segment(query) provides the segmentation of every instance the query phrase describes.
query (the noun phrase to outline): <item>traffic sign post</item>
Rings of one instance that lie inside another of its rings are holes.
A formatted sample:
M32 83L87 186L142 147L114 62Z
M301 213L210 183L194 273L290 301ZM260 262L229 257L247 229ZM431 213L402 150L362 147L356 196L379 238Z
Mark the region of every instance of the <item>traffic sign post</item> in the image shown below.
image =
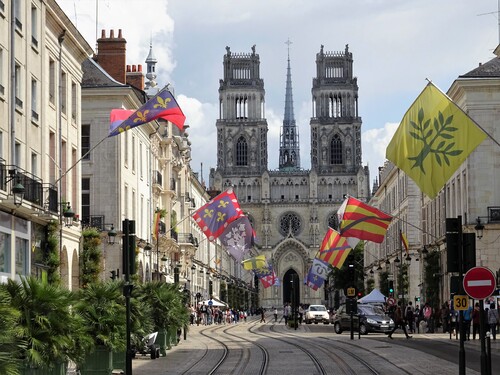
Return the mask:
M464 277L463 284L465 292L471 297L479 300L479 308L481 312L480 317L480 334L481 348L480 353L481 373L485 373L487 370L487 360L485 344L485 331L486 333L485 324L486 324L484 314L482 313L484 310L484 299L492 295L495 289L496 283L495 277L492 271L484 267L474 267L469 270Z

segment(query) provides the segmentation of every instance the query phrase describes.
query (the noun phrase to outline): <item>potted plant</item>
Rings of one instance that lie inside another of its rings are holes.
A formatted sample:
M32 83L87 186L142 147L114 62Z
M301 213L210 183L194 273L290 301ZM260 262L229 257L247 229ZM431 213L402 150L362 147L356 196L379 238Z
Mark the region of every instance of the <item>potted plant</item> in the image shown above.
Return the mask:
M155 329L158 333L157 341L160 346L160 353L166 356L166 350L170 348L171 344L170 336L172 332L177 332L177 328L183 326L189 322L189 314L183 302L183 294L178 290L178 286L174 284L167 284L163 282L155 281L143 284L139 293L142 300L150 306Z
M77 302L74 307L77 314L79 314L83 320L86 333L93 338L90 349L86 357L78 363L78 367L82 375L88 374L99 375L110 375L113 369L113 359L112 355L113 351L124 351L126 347L126 320L125 299L122 292L123 283L119 282L107 281L109 282L94 282L88 284L77 293Z
M7 283L1 286L8 296L11 307L18 311L17 325L19 329L17 333L18 339L22 345L17 348L16 357L22 361L20 368L21 374L40 375L56 374L61 375L66 373L67 364L69 360L77 360L82 357L84 353L82 349L85 345L75 345L77 336L81 344L85 343L88 338L82 330L81 320L73 313L71 306L74 301L74 293L60 286L48 283L32 277L22 277L20 282L9 279Z
M17 323L20 316L20 311L11 305L11 298L5 287L5 284L0 286L0 332L3 332L0 336L0 373L8 375L17 375L18 371L17 370L21 363L20 357L19 353L20 349L25 349L25 344L18 339L22 336L22 329Z

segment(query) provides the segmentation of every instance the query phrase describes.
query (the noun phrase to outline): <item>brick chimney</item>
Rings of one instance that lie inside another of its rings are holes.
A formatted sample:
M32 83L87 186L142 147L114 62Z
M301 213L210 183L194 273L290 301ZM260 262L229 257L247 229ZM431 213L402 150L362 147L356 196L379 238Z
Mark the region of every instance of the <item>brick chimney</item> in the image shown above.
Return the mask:
M120 28L116 39L114 35L114 30L110 30L109 38L106 38L105 30L102 30L101 38L97 39L98 47L96 61L109 75L119 82L126 84L126 41L122 36L122 31Z
M145 84L145 78L142 72L142 65L127 65L126 70L126 83L137 88L141 90L144 90Z

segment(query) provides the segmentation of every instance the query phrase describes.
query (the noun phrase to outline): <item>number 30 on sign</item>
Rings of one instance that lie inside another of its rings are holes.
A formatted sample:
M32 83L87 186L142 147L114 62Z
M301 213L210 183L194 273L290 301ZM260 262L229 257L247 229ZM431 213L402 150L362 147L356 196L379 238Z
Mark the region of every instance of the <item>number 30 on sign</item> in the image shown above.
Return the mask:
M467 310L469 307L469 297L466 295L455 295L453 299L453 305L455 310Z

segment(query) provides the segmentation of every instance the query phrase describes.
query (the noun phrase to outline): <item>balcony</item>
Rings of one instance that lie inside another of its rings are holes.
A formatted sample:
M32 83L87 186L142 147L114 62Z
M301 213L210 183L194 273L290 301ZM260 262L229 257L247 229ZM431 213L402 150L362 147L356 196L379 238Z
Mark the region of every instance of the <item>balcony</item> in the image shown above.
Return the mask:
M45 208L53 213L57 214L58 210L57 195L57 189L51 184L44 184L42 179L14 165L7 165L0 162L0 188L10 194L11 185L13 181L21 183L25 189L24 197L24 201L40 206L40 208ZM15 174L14 178L11 177Z
M91 215L87 216L83 216L81 221L82 225L82 227L91 227L101 230L99 231L104 231L105 229L105 216L103 215Z
M160 171L156 170L153 171L152 181L154 185L159 185L161 188L163 185L163 181L162 174Z

